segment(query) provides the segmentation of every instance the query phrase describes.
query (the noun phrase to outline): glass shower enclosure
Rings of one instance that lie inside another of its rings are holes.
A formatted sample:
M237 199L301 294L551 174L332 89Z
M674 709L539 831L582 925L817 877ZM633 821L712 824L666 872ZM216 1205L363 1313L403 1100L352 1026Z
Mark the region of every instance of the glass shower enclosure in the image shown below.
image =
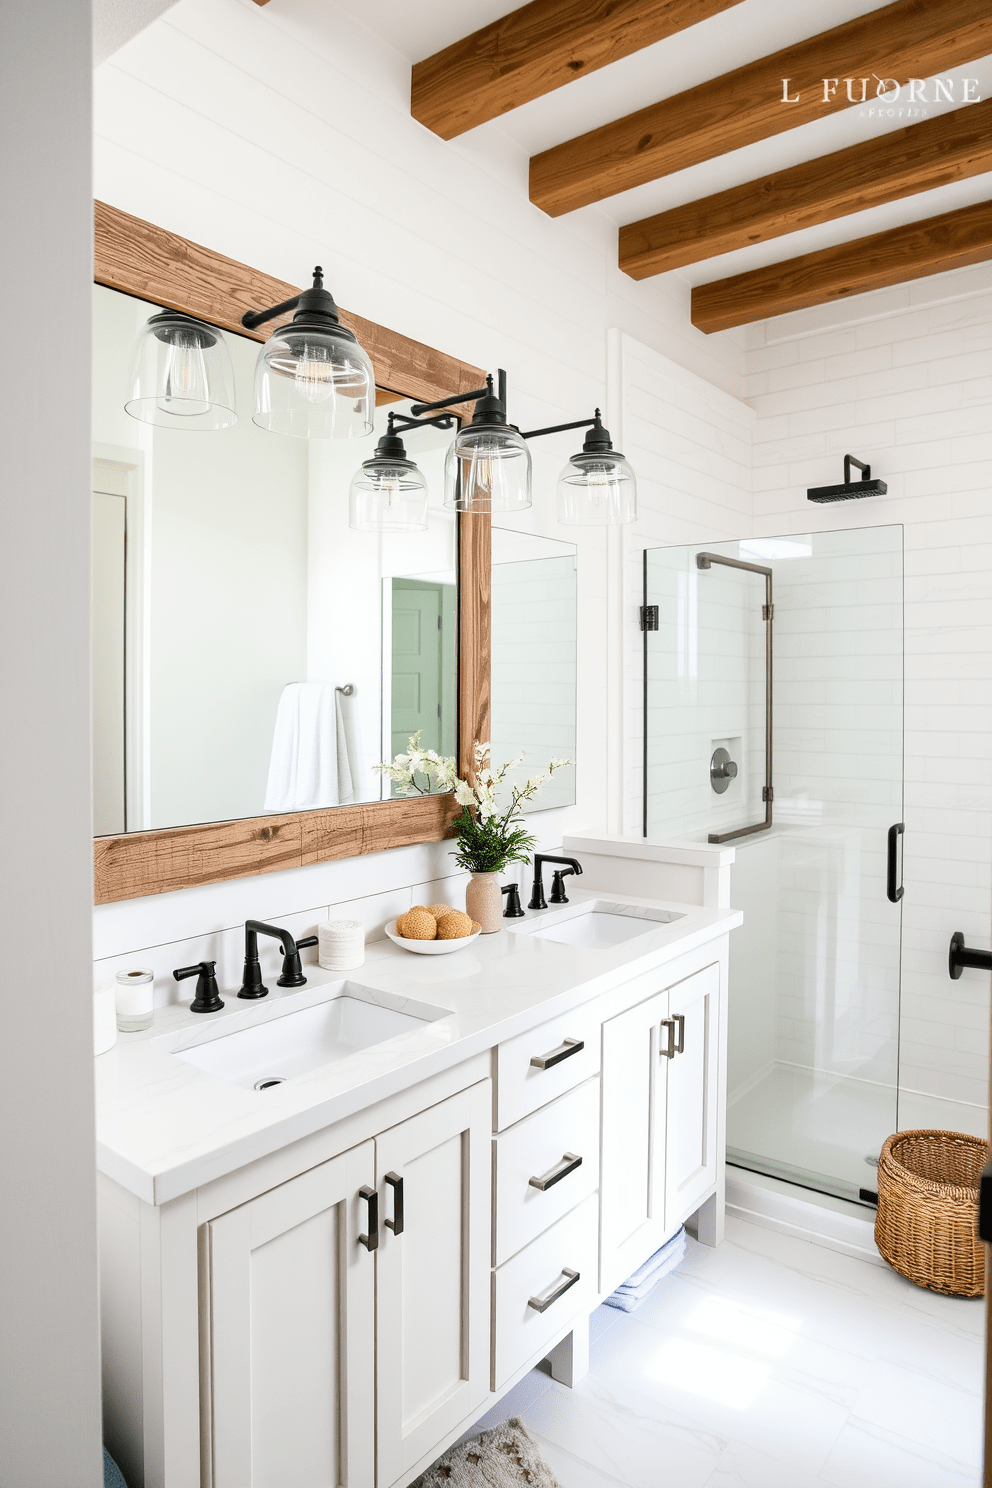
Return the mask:
M873 1202L880 1145L897 1126L901 932L901 836L903 785L903 528L885 527L646 550L644 564L644 631L644 833L648 838L733 845L732 902L746 917L731 937L728 1079L728 1162L854 1201Z

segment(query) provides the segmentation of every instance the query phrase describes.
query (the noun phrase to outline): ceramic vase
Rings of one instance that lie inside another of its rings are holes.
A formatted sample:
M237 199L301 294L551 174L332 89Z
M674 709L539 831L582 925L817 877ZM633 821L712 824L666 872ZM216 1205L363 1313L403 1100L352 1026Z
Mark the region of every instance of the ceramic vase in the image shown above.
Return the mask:
M498 932L502 927L502 915L503 901L498 873L492 872L473 872L469 883L466 888L466 911L469 916L480 924L484 935Z

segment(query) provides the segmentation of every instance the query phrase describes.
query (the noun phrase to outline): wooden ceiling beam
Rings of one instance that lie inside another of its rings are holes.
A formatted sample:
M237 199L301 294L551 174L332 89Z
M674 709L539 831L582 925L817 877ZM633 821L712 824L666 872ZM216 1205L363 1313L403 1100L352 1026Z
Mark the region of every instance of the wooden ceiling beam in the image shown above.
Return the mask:
M810 307L830 303L867 292L992 259L992 202L981 203L693 288L691 318L694 325L707 334Z
M860 79L868 74L868 85L877 89L876 76L906 82L981 58L992 51L992 4L984 0L895 0L895 2L534 156L530 163L530 200L554 217L849 107L845 79L852 78L854 101L860 104ZM836 88L824 102L824 79L837 80ZM788 82L790 103L783 100L783 78Z
M992 98L740 185L620 228L619 267L632 278L640 280L840 217L992 170Z
M410 110L413 117L444 139L451 139L474 127L736 5L741 0L535 0L413 66Z

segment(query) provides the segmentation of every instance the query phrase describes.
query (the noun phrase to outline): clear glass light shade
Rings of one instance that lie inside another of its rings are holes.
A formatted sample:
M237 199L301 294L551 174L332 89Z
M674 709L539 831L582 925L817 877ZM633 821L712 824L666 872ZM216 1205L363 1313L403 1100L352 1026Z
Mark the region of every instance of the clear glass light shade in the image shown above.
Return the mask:
M532 503L531 485L532 471L531 455L526 443L517 431L509 427L469 426L459 431L448 451L445 463L445 507L468 512L492 513L511 512L529 508Z
M136 419L159 426L195 430L217 430L237 423L234 370L224 335L217 329L177 312L166 311L153 316L140 331L132 361L125 410Z
M398 461L390 465L380 460L365 462L376 467L370 471L364 465L355 475L351 483L349 495L349 526L355 530L371 532L405 532L426 530L428 526L428 488L422 473L411 461Z
M301 438L355 438L372 432L375 406L375 388L372 364L360 344L330 330L305 328L291 325L276 330L260 352L256 366L254 422L264 429Z
M561 523L567 525L619 525L636 520L636 478L630 465L622 455L610 452L583 453L572 457L561 472L558 483L558 516Z

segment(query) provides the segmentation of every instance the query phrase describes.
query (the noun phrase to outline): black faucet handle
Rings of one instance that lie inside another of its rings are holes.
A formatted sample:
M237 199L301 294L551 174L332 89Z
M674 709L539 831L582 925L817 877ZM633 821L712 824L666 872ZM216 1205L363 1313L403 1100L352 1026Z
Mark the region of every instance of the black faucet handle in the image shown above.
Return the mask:
M190 1006L191 1011L197 1013L213 1012L222 1009L224 1004L220 997L215 974L216 961L202 961L193 965L173 970L173 976L178 981L196 975L198 979L194 999Z
M554 904L565 904L569 902L564 887L564 877L568 875L574 875L575 869L571 867L567 867L553 871L552 887L550 895L550 902Z
M282 972L277 981L277 986L288 987L299 987L306 984L307 978L303 973L299 950L319 944L319 937L314 935L295 942L295 950L284 955L283 959Z
M516 882L512 883L502 886L501 891L503 895L507 897L506 907L503 912L503 917L523 917L525 912L521 905L519 895L519 886Z

